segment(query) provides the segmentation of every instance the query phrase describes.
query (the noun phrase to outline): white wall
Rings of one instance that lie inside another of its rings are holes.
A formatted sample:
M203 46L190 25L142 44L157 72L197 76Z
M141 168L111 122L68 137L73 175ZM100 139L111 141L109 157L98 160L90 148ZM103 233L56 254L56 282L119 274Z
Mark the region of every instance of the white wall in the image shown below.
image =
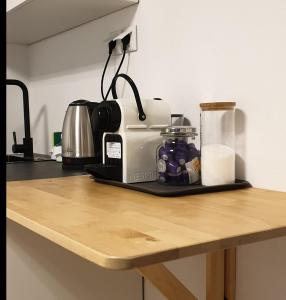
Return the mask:
M9 220L7 235L8 258L7 263L7 299L12 300L114 300L124 300L128 299L137 300L141 300L141 283L140 276L134 271L123 271L113 272L99 267L49 241L13 222Z
M257 1L202 0L198 1L182 0L178 2L167 0L142 0L138 7L132 7L74 29L33 45L28 48L31 103L32 132L35 143L35 151L43 153L49 151L52 131L60 131L67 104L78 98L100 101L100 77L106 57L106 49L104 41L110 32L123 28L133 23L138 25L138 37L139 51L131 54L123 69L134 79L143 97L163 97L169 100L173 112L184 112L195 126L199 127L199 103L204 101L233 100L237 101L237 176L248 180L257 187L286 191L286 175L285 136L286 90L285 86L286 70L286 4L285 0ZM286 292L286 286L283 282L286 276L286 238L281 238L238 248L238 283L237 292L238 300L282 300ZM198 272L203 277L204 255L170 264L182 278L192 279ZM156 300L161 297L147 284L147 300ZM195 284L197 295L204 299L204 280ZM116 57L112 61L106 82L110 79L120 58ZM125 95L130 95L130 91L126 86ZM10 110L7 117L12 119Z

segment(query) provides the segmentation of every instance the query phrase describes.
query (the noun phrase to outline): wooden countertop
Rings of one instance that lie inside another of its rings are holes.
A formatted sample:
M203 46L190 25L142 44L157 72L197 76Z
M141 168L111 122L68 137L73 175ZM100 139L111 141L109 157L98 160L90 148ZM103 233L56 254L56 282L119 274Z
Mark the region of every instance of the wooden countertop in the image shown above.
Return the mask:
M251 188L233 191L178 197L164 198L102 184L96 183L88 176L73 176L71 177L22 181L12 181L7 183L7 212L8 218L73 252L103 267L113 269L124 269L133 268L240 245L286 235L286 193Z

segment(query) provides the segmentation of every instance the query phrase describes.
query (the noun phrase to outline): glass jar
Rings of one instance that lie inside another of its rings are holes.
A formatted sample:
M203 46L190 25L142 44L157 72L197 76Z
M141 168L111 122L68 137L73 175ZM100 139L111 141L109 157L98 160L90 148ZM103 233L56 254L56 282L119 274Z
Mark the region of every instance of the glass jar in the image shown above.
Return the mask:
M163 142L157 149L157 178L159 183L175 185L186 185L200 182L200 153L194 143L195 138L197 135L196 128L189 126L170 126L161 130L161 136L163 136Z
M236 102L214 102L212 103L200 103L201 108L200 121L201 126L200 130L201 150L201 170L202 184L207 186L227 184L235 183L235 108Z

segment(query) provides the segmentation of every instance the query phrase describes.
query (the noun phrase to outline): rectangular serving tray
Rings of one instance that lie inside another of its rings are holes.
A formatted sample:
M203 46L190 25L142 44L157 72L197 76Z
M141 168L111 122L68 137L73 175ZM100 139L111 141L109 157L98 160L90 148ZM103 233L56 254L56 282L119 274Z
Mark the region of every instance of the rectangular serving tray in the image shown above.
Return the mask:
M235 183L231 184L220 185L212 186L204 186L200 184L179 186L161 184L155 181L154 182L134 183L124 183L117 181L95 177L93 176L94 180L97 182L103 183L120 187L138 191L151 194L158 196L164 197L168 197L198 194L223 191L239 189L252 187L250 183L244 180L236 179ZM91 174L92 174L92 170L86 170Z

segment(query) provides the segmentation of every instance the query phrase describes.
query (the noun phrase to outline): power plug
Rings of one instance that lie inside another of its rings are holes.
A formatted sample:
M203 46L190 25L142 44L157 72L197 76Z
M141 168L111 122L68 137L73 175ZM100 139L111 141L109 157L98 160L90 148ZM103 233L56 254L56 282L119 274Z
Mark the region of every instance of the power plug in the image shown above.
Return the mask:
M116 41L116 46L113 52L115 56L116 55L121 55L123 52L123 45L121 41L124 37L130 33L130 41L126 51L127 53L130 52L134 52L138 50L137 35L137 25L133 25L124 30L123 30L112 39L114 41Z

